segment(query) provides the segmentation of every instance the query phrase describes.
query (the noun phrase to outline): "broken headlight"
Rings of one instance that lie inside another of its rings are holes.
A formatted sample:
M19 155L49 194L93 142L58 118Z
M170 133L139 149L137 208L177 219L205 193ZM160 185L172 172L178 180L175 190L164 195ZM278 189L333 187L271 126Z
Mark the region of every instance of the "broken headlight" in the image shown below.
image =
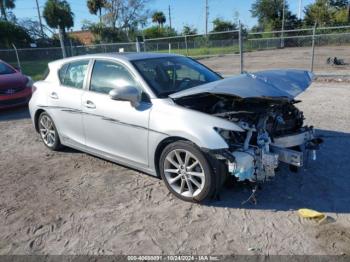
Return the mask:
M229 146L229 147L237 145L241 145L244 144L245 139L246 135L246 132L241 132L230 130L219 128L215 127L214 129L225 141Z

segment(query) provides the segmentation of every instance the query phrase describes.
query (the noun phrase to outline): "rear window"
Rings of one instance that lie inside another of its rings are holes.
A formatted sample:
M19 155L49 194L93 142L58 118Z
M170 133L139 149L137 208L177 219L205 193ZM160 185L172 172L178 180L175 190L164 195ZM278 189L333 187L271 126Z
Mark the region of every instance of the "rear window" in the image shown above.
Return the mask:
M4 63L0 62L0 75L12 74L16 72L14 69Z
M83 83L86 75L87 69L89 62L89 60L79 60L81 61L77 61L66 64L62 66L58 73L61 84L65 86L80 89L84 88L83 87Z

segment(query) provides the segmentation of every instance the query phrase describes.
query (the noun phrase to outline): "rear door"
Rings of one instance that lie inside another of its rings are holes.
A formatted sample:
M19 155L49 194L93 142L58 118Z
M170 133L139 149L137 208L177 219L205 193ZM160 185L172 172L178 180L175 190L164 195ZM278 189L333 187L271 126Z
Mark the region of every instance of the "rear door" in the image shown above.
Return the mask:
M148 125L151 106L150 100L144 99L137 108L133 107L130 102L112 100L108 94L111 90L119 86L133 86L137 88L142 92L142 88L131 71L124 64L109 60L96 60L93 65L89 89L83 96L83 119L86 137L86 145L96 151L129 163L133 162L138 165L148 166Z
M48 96L48 102L50 109L51 107L50 113L54 121L63 143L76 145L80 146L85 144L85 137L82 119L82 96L84 92L84 88L86 84L88 67L90 60L88 59L84 59L64 64L59 71L59 78L60 82L55 86L51 87Z

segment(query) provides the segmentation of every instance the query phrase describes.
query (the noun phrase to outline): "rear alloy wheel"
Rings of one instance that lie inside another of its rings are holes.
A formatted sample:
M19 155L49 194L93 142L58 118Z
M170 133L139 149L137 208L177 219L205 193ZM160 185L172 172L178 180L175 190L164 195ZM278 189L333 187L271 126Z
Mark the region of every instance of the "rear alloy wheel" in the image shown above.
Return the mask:
M57 150L61 148L61 144L58 135L56 128L52 119L46 112L44 112L39 116L38 123L39 131L42 139L44 143L49 149L53 150Z
M180 141L171 144L166 147L163 152L160 159L160 173L166 185L171 192L179 198L186 201L199 202L211 196L214 190L214 184L213 173L207 160L202 152L192 143L184 141Z

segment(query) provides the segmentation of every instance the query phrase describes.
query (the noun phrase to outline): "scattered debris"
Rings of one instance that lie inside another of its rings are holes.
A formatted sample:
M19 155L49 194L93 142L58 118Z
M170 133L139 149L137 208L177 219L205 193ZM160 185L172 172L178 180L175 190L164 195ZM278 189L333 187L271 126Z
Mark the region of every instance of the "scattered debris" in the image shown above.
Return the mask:
M334 66L337 65L335 66L340 65L346 65L349 63L345 63L343 59L340 59L336 57L328 57L327 60L327 64L330 65Z
M252 192L248 199L242 202L241 205L243 205L247 203L248 202L250 202L256 205L257 204L256 193L259 187L257 186L259 185L255 185L253 189L252 188Z
M248 250L249 251L255 252L253 251L257 252L260 252L261 250L261 248L255 247L249 247Z
M298 215L302 218L311 219L315 220L319 223L322 223L325 219L326 221L327 216L324 214L315 210L304 208L298 210Z

